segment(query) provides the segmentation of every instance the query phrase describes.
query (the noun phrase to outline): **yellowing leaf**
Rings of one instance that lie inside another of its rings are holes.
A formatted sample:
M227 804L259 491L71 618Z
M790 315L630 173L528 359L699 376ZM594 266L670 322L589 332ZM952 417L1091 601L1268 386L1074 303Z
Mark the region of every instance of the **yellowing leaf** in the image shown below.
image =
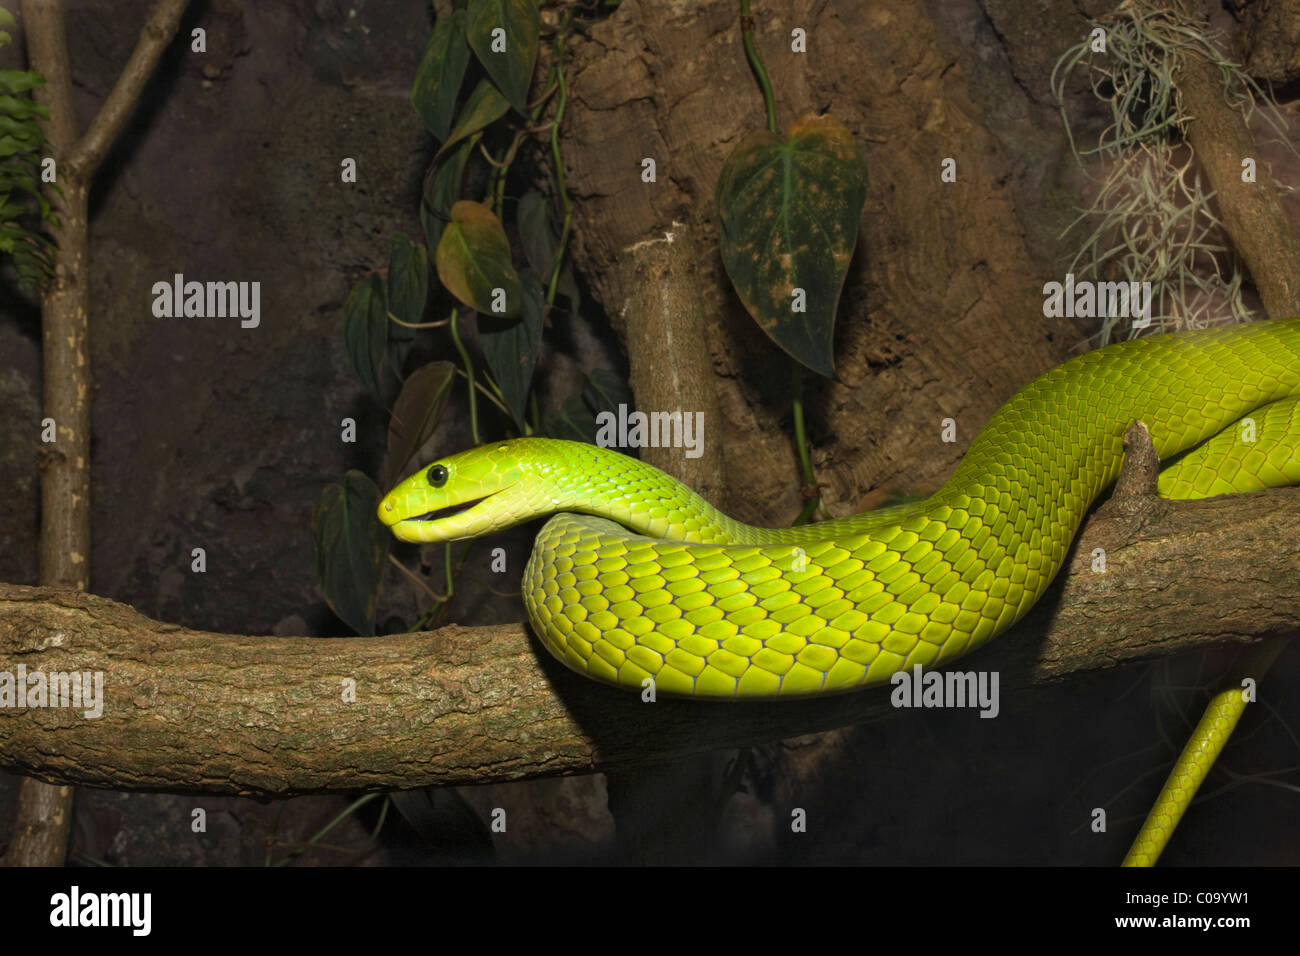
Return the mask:
M460 200L451 207L451 221L444 230L436 251L435 262L440 281L459 300L477 311L488 315L510 317L518 314L523 305L520 281L511 263L509 243L500 222L490 209L476 201Z
M866 163L850 132L832 117L809 114L796 123L785 138L764 130L744 136L725 163L714 195L722 226L722 253L725 267L744 305L765 332L791 356L822 375L833 377L833 331L837 304L856 241L866 190Z

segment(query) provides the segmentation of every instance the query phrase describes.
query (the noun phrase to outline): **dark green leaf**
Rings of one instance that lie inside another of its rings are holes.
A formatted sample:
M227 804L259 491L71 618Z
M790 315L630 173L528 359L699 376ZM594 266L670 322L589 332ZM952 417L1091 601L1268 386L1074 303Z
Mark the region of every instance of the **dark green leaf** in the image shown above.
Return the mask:
M552 229L547 201L538 190L529 190L518 200L517 219L521 245L527 262L543 281L549 281L554 262L556 242Z
M376 598L392 536L377 518L380 491L364 473L354 470L347 472L343 485L331 484L324 489L313 511L311 528L315 544L318 582L322 595L335 614L357 633L363 635L373 635Z
M632 395L626 384L616 374L604 369L598 369L589 376L585 376L581 393L569 397L560 409L546 414L543 418L542 432L553 437L585 442L595 444L597 429L596 414L607 411L617 414L618 404L632 405Z
M32 119L16 119L7 115L0 115L0 133L6 133L39 144L43 142L39 126Z
M0 95L0 111L6 115L21 119L37 116L49 120L48 110L42 105L28 98L8 95Z
M387 340L387 308L384 283L378 275L371 275L357 284L353 289L344 307L343 314L345 349L354 370L369 392L377 399L381 398L381 379Z
M509 108L509 103L488 80L481 80L460 111L459 118L446 140L435 156L435 162L450 150L454 144L482 130L505 114Z
M582 391L582 398L594 415L604 411L608 411L617 414L619 405L632 406L633 396L627 384L618 376L606 369L597 369L588 376L584 376L584 383Z
M571 304L571 310L575 312L580 308L581 302L579 291L571 262L567 258L560 270L556 285L557 293L568 298Z
M451 221L445 229L437 248L435 259L439 280L460 301L481 313L507 317L518 315L522 304L522 295L518 277L511 262L509 244L500 222L490 209L476 201L460 200L451 209Z
M549 285L563 225L554 219L549 201L536 190L530 190L519 200L518 213L518 224L521 245L526 259L540 277L544 289ZM569 299L573 310L577 310L580 305L580 297L571 262L566 258L561 267L556 286L557 292Z
M20 286L32 290L52 275L55 249L48 236L30 227L35 219L52 224L56 218L35 173L44 145L44 135L37 118L48 119L48 110L25 94L43 81L38 73L0 69L0 221L0 251L12 256Z
M527 97L538 52L539 10L536 0L470 0L466 30L469 45L488 74L512 106L523 116L527 113Z
M764 130L744 137L724 164L715 195L722 226L722 261L744 305L765 332L790 355L820 374L833 377L833 328L839 296L856 241L866 188L866 162L848 130L830 116L806 116L795 124L785 139ZM803 312L794 311L797 290L803 290Z
M465 12L458 10L439 18L427 44L411 90L411 101L432 133L440 140L446 140L450 131L457 97L468 62L469 52L465 37Z
M394 485L418 450L430 436L439 421L455 378L455 365L447 361L436 361L423 366L408 377L393 407L388 434L388 446L381 472L382 487L388 489Z
M513 320L484 315L479 318L478 327L479 343L488 366L504 397L518 428L523 432L528 395L541 341L544 295L541 280L531 268L524 268L520 273L523 303L519 318Z
M543 416L542 431L552 437L595 444L597 426L594 415L579 395L573 395L568 398L560 409L549 412Z
M429 272L427 251L424 246L400 236L395 239L390 257L387 281L387 301L390 318L401 321L390 321L387 329L389 358L391 366L400 379L405 359L417 330L410 327L423 319L428 294Z
M473 147L482 134L474 134L432 164L425 178L420 211L421 222L428 248L436 250L443 231L450 218L450 209L459 198L466 162Z
M394 241L390 256L387 286L388 312L408 325L418 324L422 320L428 293L428 261L426 248L409 240L403 236L398 236ZM389 335L410 338L415 330L396 324Z
M35 153L40 143L39 137L35 132L24 136L20 136L5 132L0 138L0 156L6 156L24 153Z
M436 847L439 857L443 859L451 858L455 863L486 862L491 861L494 853L494 837L477 813L455 788L443 787L420 790L392 792L388 795L403 818L429 846Z
M10 70L0 70L0 87L9 93L18 93L28 91L37 88L45 82L42 74L34 71Z

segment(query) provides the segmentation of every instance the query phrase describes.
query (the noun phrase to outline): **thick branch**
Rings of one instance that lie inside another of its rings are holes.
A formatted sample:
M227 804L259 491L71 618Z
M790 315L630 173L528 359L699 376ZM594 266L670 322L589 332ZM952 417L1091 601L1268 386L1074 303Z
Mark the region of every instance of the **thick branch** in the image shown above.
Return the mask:
M621 288L629 291L613 322L629 356L630 381L639 411L681 411L683 427L680 446L641 448L640 457L698 491L706 500L727 508L722 431L703 302L706 298L697 266L699 255L690 225L674 221L665 233L635 243L623 250L615 264ZM617 824L619 861L628 864L670 860L711 840L709 815L698 815L689 824L675 828L675 837L665 840L665 814L671 814L712 778L713 755L707 753L696 758L623 769L605 774L607 802Z
M671 760L692 753L803 734L853 723L889 709L886 691L866 691L827 700L760 704L716 704L662 700L652 704L569 673L530 640L523 625L445 629L427 634L351 639L273 638L202 633L152 621L123 605L84 593L0 585L0 663L9 672L102 671L105 701L102 718L87 719L69 709L0 709L0 766L53 781L115 788L247 794L265 796L490 782ZM962 663L967 667L999 670L1006 706L1019 694L1071 675L1214 643L1251 643L1300 631L1294 584L1300 579L1300 488L1190 502L1155 501L1140 511L1093 516L1076 546L1066 570L1023 623ZM356 681L356 703L342 700L348 680Z
M685 417L699 412L701 449L689 457L681 447L647 447L640 450L640 457L698 491L707 501L724 506L725 476L721 430L707 330L701 304L704 298L696 270L698 254L690 226L676 221L665 235L637 243L624 250L615 266L622 274L622 288L632 290L614 322L629 355L630 381L640 411L681 411Z

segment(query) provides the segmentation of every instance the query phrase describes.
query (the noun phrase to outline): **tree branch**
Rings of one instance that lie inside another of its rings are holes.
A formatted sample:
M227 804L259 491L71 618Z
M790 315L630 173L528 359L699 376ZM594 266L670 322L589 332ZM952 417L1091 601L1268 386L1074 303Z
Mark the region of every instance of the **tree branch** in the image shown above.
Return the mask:
M40 567L42 584L83 589L89 587L90 519L90 397L93 391L89 354L89 283L88 200L91 178L136 102L163 48L174 32L188 0L161 0L152 11L129 62L80 143L75 144L77 129L62 0L23 0L24 26L30 62L47 80L33 95L50 110L45 133L56 160L60 188L46 187L46 195L59 217L59 227L51 232L59 250L53 279L41 290L44 373L43 413L56 423L56 442L45 447L42 461ZM72 813L72 790L25 781L21 789L15 830L4 862L19 865L59 865L64 861Z
M89 180L101 163L136 104L159 59L175 34L189 0L158 0L145 21L135 48L106 99L68 159L69 174Z
M281 797L297 794L492 782L659 762L697 753L844 726L889 711L888 688L826 699L773 704L720 704L664 700L651 704L570 673L538 648L521 624L372 638L324 639L219 635L162 624L107 599L73 591L0 585L0 659L11 673L103 672L103 717L89 720L68 708L0 709L0 766L51 781L104 787ZM1021 624L957 666L999 671L1005 696L1090 671L1215 643L1251 643L1300 631L1293 586L1300 574L1300 488L1200 501L1147 501L1143 508L1100 511L1088 522L1060 578ZM347 680L356 681L356 702L342 700ZM1099 572L1095 549L1105 549L1105 572Z
M624 249L613 267L621 274L621 287L631 291L617 314L611 317L629 358L631 386L639 409L665 411L681 410L684 416L699 413L701 424L699 455L688 458L679 447L644 447L639 457L688 485L712 503L726 507L722 418L715 391L709 338L701 304L704 299L696 269L700 257L690 225L675 221L667 232ZM707 441L702 429L709 429Z
M34 91L33 96L48 109L50 116L45 125L46 139L60 167L65 163L76 141L77 127L72 97L71 71L67 49L62 0L24 0L22 5L23 25L29 61L32 68L44 76L46 82Z

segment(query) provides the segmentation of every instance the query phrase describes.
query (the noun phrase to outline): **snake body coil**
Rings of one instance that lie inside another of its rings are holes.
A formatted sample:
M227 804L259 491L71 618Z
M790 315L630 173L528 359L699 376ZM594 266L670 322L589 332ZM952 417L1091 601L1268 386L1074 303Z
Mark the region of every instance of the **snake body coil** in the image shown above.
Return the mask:
M900 668L943 666L1007 629L1035 603L1057 573L1086 511L1120 471L1123 432L1135 419L1146 423L1162 461L1230 430L1162 477L1162 489L1188 497L1300 481L1295 397L1300 396L1300 318L1122 342L1078 357L1036 379L1005 404L978 435L945 486L925 501L792 529L760 529L734 521L661 472L626 456L593 446L543 439L509 440L449 457L404 481L380 503L379 517L404 540L429 541L470 537L556 511L537 539L521 585L530 620L549 650L569 667L600 681L638 688L651 677L661 692L708 697L781 697L828 693L884 682ZM1268 422L1258 442L1243 446L1231 425L1250 414ZM468 504L472 506L444 517L435 512Z

